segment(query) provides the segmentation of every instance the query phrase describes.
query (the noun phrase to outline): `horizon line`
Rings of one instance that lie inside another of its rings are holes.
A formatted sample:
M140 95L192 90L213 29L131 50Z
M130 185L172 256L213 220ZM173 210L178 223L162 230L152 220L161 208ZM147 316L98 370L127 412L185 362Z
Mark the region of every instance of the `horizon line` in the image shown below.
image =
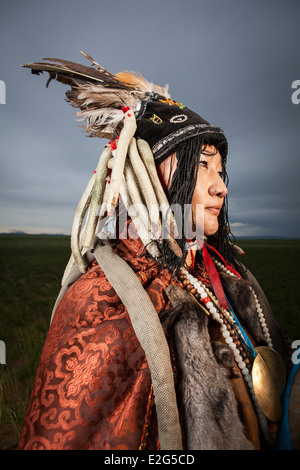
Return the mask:
M52 233L46 232L32 233L20 230L13 230L11 231L2 231L1 230L0 235L13 235L18 236L16 235L33 236L61 236L70 237L72 233L66 233L60 232ZM296 240L300 239L300 236L268 235L235 235L234 238L237 239L274 239L281 240L279 239L290 240Z

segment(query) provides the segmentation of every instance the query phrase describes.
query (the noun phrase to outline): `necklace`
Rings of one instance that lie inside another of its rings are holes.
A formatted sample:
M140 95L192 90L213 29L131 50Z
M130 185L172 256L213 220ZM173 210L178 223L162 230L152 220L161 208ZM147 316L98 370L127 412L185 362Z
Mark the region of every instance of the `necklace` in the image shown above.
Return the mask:
M261 427L266 439L269 440L269 432L266 417L259 404L256 397L253 385L251 373L251 365L249 357L253 360L256 354L249 340L234 317L233 312L224 309L218 302L214 295L201 281L193 276L183 267L180 272L179 279L187 291L194 296L196 300L203 303L208 314L220 324L220 329L225 341L233 351L235 360L249 388ZM231 272L224 267L229 273Z
M272 421L276 422L280 420L282 412L280 395L284 386L286 375L285 365L280 355L273 349L273 345L268 327L260 304L257 295L251 286L249 286L255 300L256 311L268 346L260 346L255 348L255 355L251 370L252 384L254 394L259 405L265 416ZM235 275L230 270L217 260L213 259L214 263L222 270L228 274Z
M248 367L250 361L242 345L241 339L244 336L239 326L235 321L231 313L219 305L216 298L202 282L191 275L186 269L182 268L180 279L185 289L195 296L195 298L204 304L209 313L221 326L221 331L226 343L230 346L233 351L235 359L248 384L251 378Z
M268 345L271 349L273 346L271 338L268 327L266 323L262 308L260 304L257 296L255 292L251 286L249 286L250 289L254 297L255 301L256 309L258 316L260 322ZM213 257L212 258L213 260L216 265L224 272L234 277L237 277L234 273L227 268L220 262Z
M221 332L225 341L231 347L236 362L241 371L251 393L261 427L266 439L269 440L269 432L266 418L276 422L281 418L281 408L280 393L285 380L285 367L281 356L274 350L269 330L260 304L257 295L251 286L249 287L255 300L255 308L266 340L267 346L261 346L254 348L240 324L228 301L227 306L223 306L205 284L191 275L186 269L182 268L179 278L184 286L195 298L206 312L207 314L212 316L220 325ZM224 264L215 258L211 257L215 265L225 273L238 278L242 277L233 269L230 268L220 254L220 256Z

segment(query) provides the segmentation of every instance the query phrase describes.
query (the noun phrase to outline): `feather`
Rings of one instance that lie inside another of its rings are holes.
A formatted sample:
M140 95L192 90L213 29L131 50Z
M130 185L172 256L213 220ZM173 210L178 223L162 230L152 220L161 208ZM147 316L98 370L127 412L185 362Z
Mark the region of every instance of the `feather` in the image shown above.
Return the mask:
M98 132L100 136L104 131L106 128L105 135L108 134L108 138L111 138L115 128L122 120L124 115L122 111L117 109L109 108L94 110L83 111L77 112L76 115L79 116L78 121L86 120L86 124L85 131L91 135L96 136Z
M91 61L93 65L94 65L100 70L104 68L97 62L87 53L83 51L80 51L87 59Z
M116 74L116 77L123 83L129 85L131 84L133 87L137 88L142 91L150 93L152 92L157 93L163 96L170 98L169 91L169 86L167 85L164 87L159 86L145 79L141 74L134 72L125 71Z
M89 136L95 136L114 139L123 127L123 114L122 109L125 105L135 112L139 110L141 102L151 93L156 93L169 98L168 86L162 87L148 81L141 74L133 72L121 72L114 75L106 70L87 53L80 51L92 64L92 68L66 60L54 58L45 58L43 62L32 62L22 65L31 69L32 73L39 75L44 72L49 72L49 77L46 86L54 79L71 87L66 93L67 103L80 110L76 113L78 120L86 120L85 130Z
M43 60L48 62L30 62L21 66L31 69L32 73L37 74L48 72L50 76L50 80L55 79L72 87L87 83L100 84L104 87L112 87L118 89L124 89L131 90L133 85L128 85L121 81L115 76L102 67L87 54L82 52L97 68L90 67L66 60L55 58L44 58Z

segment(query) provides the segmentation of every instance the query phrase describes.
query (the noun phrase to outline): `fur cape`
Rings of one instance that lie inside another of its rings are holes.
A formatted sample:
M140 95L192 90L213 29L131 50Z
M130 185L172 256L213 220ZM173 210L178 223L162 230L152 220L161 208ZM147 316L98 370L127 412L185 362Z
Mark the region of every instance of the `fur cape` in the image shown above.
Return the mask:
M176 286L171 285L167 288L167 293L171 301L171 308L162 313L161 320L167 331L173 330L178 363L178 403L184 438L184 448L194 450L248 450L253 449L253 445L247 438L239 413L231 382L235 377L233 370L234 359L231 349L224 343L213 343L209 334L209 324L210 318L205 314L188 293ZM266 345L261 325L256 313L255 302L249 286L254 289L261 305L267 322L275 349L286 362L288 355L288 345L281 329L274 318L267 300L261 288L251 273L247 271L244 279L240 279L224 274L220 275L224 289L236 313L257 346Z

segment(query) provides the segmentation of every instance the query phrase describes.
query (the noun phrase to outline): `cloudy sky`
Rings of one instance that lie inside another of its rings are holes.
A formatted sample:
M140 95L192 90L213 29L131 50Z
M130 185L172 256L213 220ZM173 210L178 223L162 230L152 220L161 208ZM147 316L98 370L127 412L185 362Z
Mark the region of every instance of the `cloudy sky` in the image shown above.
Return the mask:
M212 123L223 128L229 141L229 211L233 233L237 236L269 236L300 237L299 197L300 139L300 105L292 103L292 82L300 80L299 29L300 0L116 0L112 1L96 0L1 0L0 29L0 78L6 85L6 104L0 91L0 232L18 230L34 233L70 233L75 208L97 162L105 141L86 137L75 120L74 111L64 100L67 87L53 81L46 90L47 75L33 76L19 64L50 57L57 57L89 65L79 50L86 51L112 73L124 70L140 71L149 80L162 85L169 84L172 97L188 106Z

